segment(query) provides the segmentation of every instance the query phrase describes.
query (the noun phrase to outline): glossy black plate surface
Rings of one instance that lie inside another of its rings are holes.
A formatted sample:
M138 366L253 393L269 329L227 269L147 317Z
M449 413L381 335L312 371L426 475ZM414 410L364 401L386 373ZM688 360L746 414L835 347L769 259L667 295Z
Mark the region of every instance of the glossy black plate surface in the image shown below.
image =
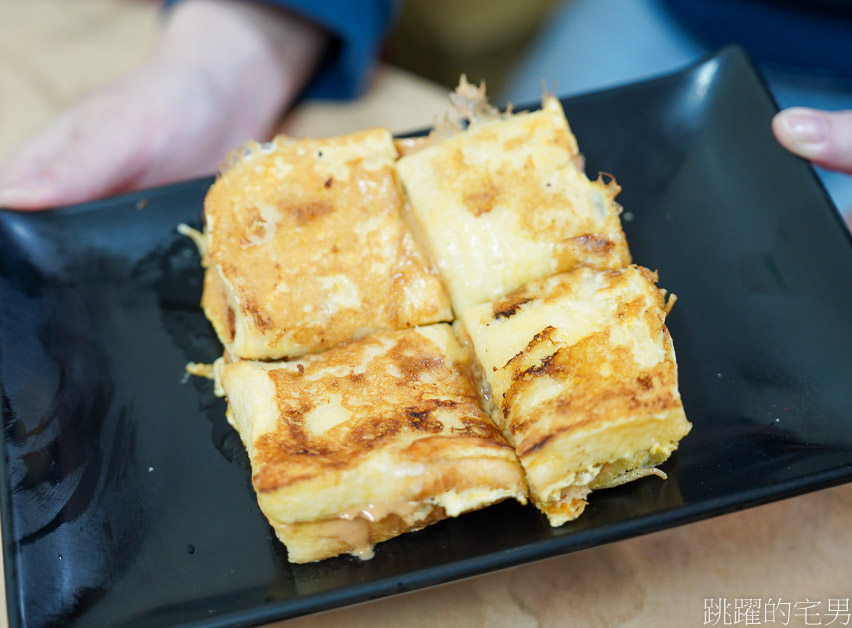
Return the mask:
M503 504L380 545L372 562L345 557L292 567L255 504L245 453L208 381L184 378L184 364L216 358L220 348L198 307L202 276L192 244L174 231L179 221L197 224L208 179L43 214L0 213L0 391L2 395L2 513L8 606L12 625L215 625L259 623L396 593L649 532L849 480L852 471L852 241L809 167L777 147L768 126L775 107L747 60L736 50L727 50L701 64L666 78L565 101L567 113L587 160L587 170L615 173L624 190L619 199L632 218L624 223L635 261L660 271L661 284L681 297L668 321L679 357L682 396L694 429L667 465L668 481L651 478L595 494L582 519L553 530L534 508Z

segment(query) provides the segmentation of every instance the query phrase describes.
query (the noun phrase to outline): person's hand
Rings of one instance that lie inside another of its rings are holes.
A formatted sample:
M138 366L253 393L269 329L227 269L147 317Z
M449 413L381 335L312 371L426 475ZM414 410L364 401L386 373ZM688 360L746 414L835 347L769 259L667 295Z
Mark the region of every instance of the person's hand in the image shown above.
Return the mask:
M829 112L798 107L793 107L778 113L773 120L772 127L778 141L790 151L826 169L852 174L852 111Z
M773 131L780 144L793 153L811 161L815 164L824 168L852 175L852 111L830 112L808 108L794 107L779 112L774 118L772 124ZM852 207L840 208L844 215L848 226L852 230Z
M269 7L230 0L185 0L170 12L156 50L141 67L76 103L0 165L0 205L21 209L38 209L84 201L112 194L214 172L228 151L252 139L266 139L283 111L302 88L319 59L325 42L323 31L287 13Z

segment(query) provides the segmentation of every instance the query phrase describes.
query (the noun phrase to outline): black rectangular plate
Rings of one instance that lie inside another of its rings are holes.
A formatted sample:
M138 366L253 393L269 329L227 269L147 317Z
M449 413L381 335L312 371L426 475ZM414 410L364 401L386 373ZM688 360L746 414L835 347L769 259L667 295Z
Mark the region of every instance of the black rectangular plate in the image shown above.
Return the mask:
M506 503L381 544L371 562L342 557L308 565L292 566L255 503L246 455L208 381L183 377L186 362L213 360L221 350L198 306L202 276L192 244L174 231L178 222L198 223L209 178L47 213L0 212L0 391L2 395L2 512L8 607L12 625L223 625L260 623L397 593L650 532L850 480L852 472L852 240L810 168L778 147L769 128L775 105L747 59L736 49L728 49L686 70L656 80L564 101L567 113L587 160L587 171L614 173L622 185L626 232L636 261L660 272L661 284L681 297L668 320L679 358L682 397L694 429L665 467L669 481L649 478L595 494L581 519L553 530L534 508Z

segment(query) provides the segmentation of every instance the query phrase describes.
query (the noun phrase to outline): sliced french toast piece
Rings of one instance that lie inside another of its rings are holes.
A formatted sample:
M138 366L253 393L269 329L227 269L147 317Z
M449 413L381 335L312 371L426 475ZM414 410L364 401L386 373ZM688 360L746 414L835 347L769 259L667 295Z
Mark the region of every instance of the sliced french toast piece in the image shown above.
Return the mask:
M228 397L228 419L238 431L248 451L259 506L287 548L289 561L300 564L347 553L370 559L375 544L440 520L511 498L526 504L528 487L514 451L480 407L469 353L459 345L449 325L439 324L409 330L382 332L289 362L217 361L215 369L218 388Z
M548 96L539 111L501 115L476 102L477 89L467 96L469 108L480 113L470 116L469 126L446 137L436 136L411 147L411 152L400 157L396 167L408 198L411 218L445 281L457 316L470 306L498 299L529 281L584 265L606 268L620 268L630 264L630 255L619 217L621 209L614 199L620 189L614 181L589 181L583 170L583 161L559 100ZM455 96L472 91L469 85L463 82Z
M650 474L665 476L655 467L667 459L690 429L678 390L676 356L665 322L671 298L667 304L664 292L656 287L657 274L636 265L620 270L597 270L585 267L530 283L502 299L466 309L456 327L460 337L474 348L487 407L517 453L526 473L531 499L555 527L579 516L585 507L589 491L624 483Z
M377 330L398 329L453 319L440 277L417 246L402 216L403 197L393 168L397 153L387 129L373 129L349 135L325 139L301 140L279 137L267 144L251 144L214 182L204 202L205 233L195 238L200 242L206 270L202 306L227 352L245 359L280 359L318 351Z

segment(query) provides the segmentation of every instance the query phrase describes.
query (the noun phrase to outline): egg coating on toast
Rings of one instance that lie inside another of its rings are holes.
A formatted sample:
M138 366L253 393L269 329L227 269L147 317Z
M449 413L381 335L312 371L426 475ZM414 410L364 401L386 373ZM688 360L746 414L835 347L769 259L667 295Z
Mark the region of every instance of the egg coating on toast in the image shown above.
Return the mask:
M254 144L216 179L204 202L203 264L206 268L202 306L228 353L247 359L278 359L318 351L377 330L400 329L452 319L451 309L440 278L419 249L402 217L403 197L393 168L397 153L387 129L373 129L345 136L312 140L294 140L282 136L265 145Z
M630 255L619 217L620 209L614 199L620 188L612 181L589 181L584 172L576 140L570 129L558 99L546 98L541 110L510 115L494 115L472 119L467 129L401 157L396 166L409 200L411 213L430 255L443 275L457 316L470 306L498 299L531 280L585 265L603 268L619 268L630 264Z
M686 419L677 384L677 368L672 341L664 322L668 308L664 292L656 287L656 273L634 265L622 270L597 270L585 267L530 283L504 298L466 310L457 324L460 336L474 347L488 409L516 451L525 471L532 500L554 527L581 515L589 491L616 485L650 474L664 475L654 467L666 460L692 426Z
M381 332L291 362L217 361L216 378L229 402L228 419L238 431L249 454L259 506L287 548L289 561L303 563L347 553L370 558L374 544L444 519L510 498L526 503L527 487L515 452L480 406L469 353L458 344L449 325L440 324L408 330Z

